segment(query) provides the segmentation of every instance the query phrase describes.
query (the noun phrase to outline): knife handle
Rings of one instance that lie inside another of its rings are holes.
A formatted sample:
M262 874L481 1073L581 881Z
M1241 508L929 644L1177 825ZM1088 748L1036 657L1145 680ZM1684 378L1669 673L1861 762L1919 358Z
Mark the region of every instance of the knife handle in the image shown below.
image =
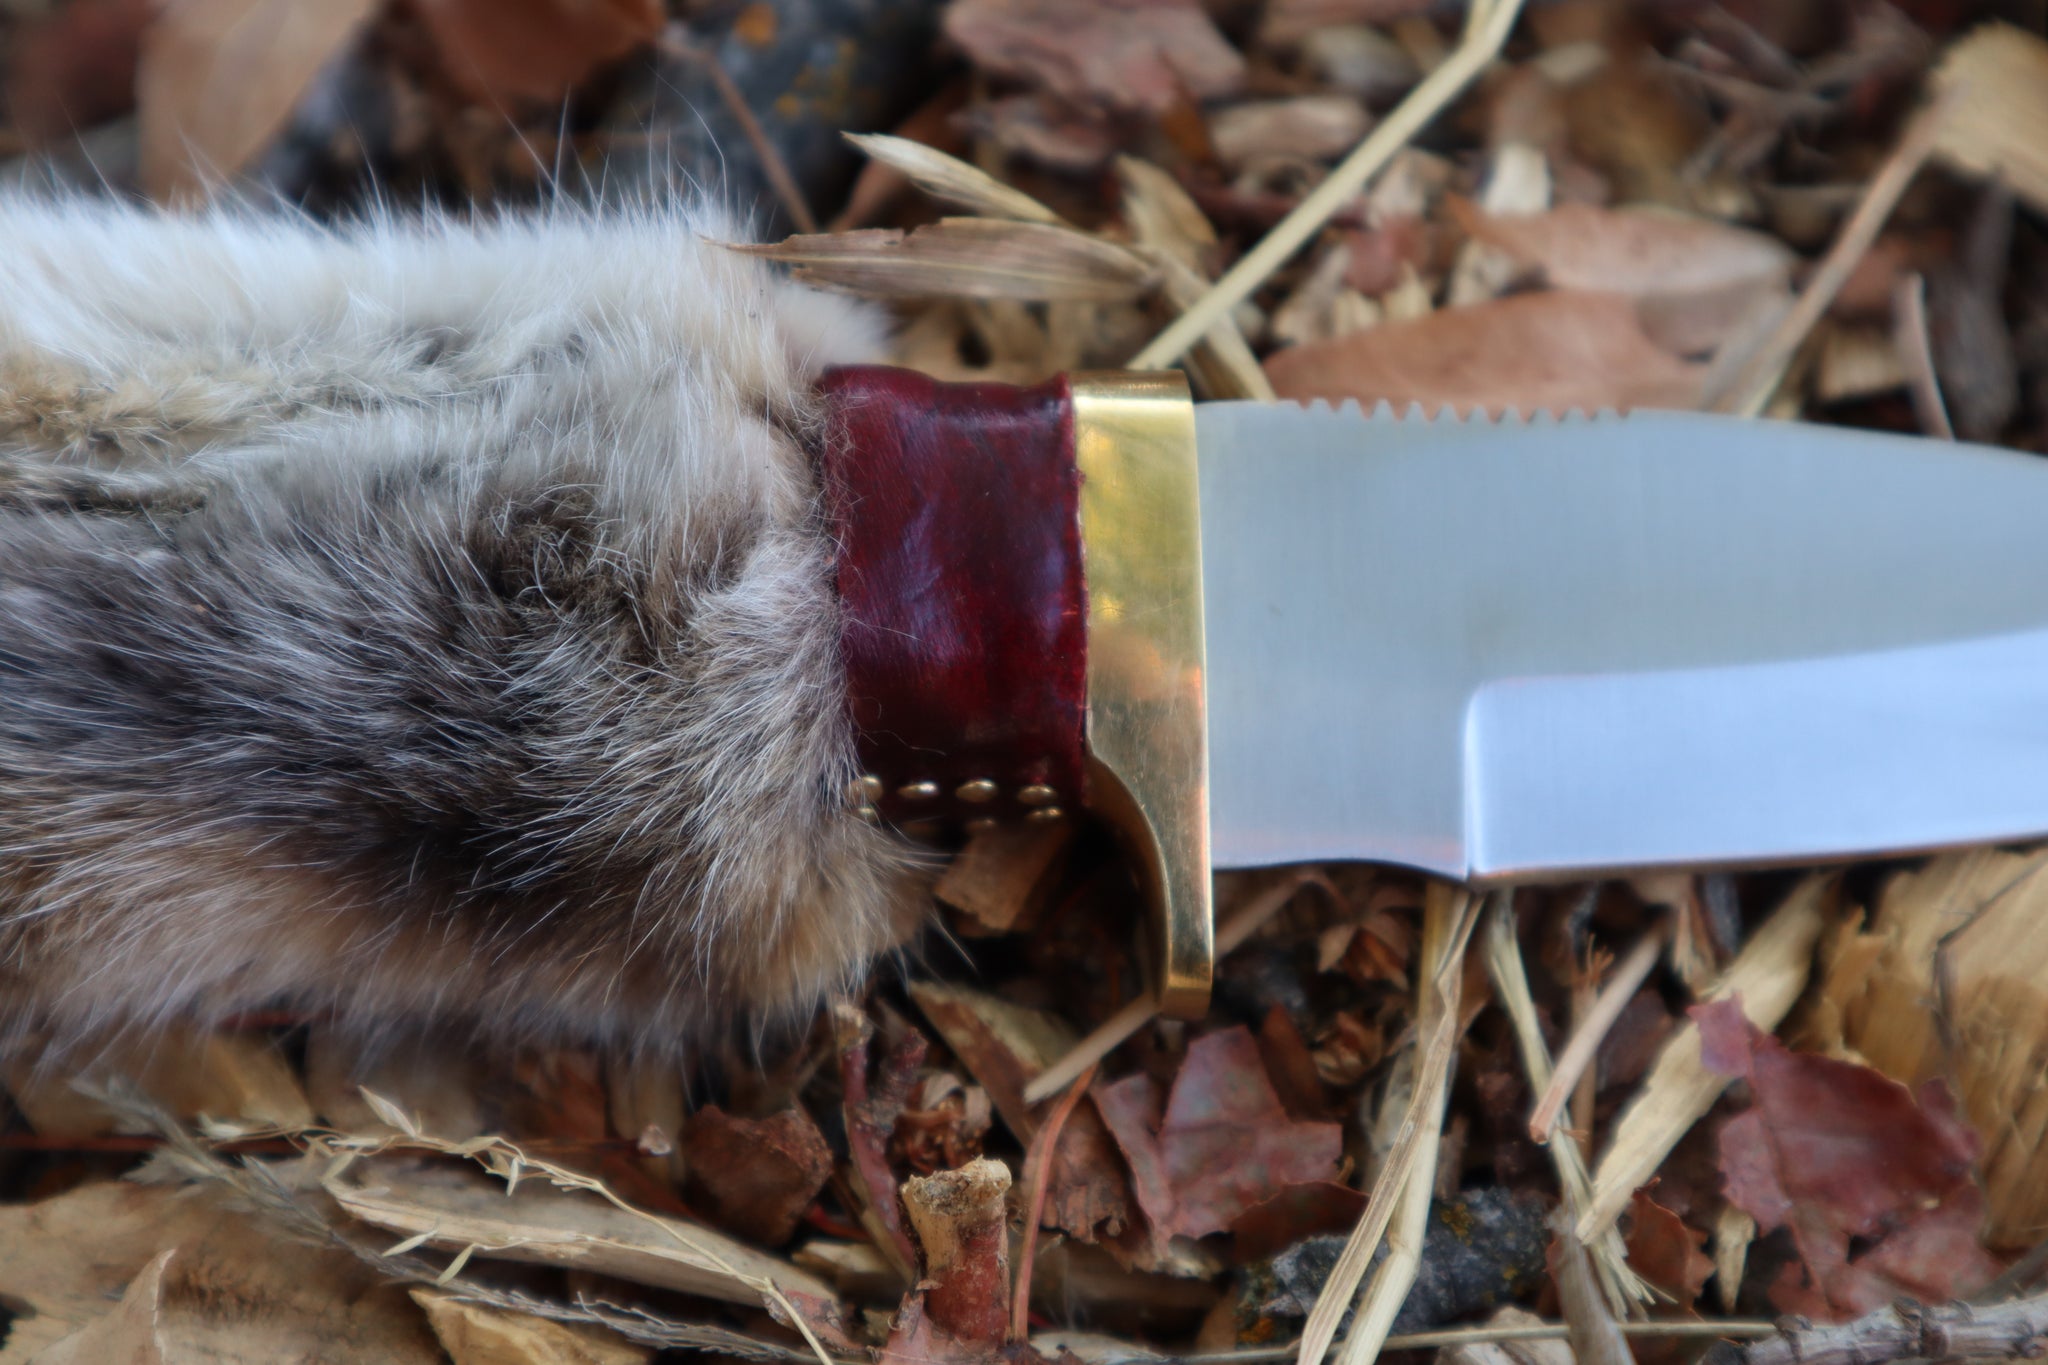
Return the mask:
M866 817L911 826L927 821L1060 820L1077 801L1105 817L1131 851L1150 908L1159 960L1154 986L1165 1012L1191 1018L1204 1012L1213 979L1199 522L1192 404L1178 374L1086 373L1031 387L941 383L919 373L874 366L830 371L819 384L829 414L820 462L834 523L847 697L865 769L849 796Z

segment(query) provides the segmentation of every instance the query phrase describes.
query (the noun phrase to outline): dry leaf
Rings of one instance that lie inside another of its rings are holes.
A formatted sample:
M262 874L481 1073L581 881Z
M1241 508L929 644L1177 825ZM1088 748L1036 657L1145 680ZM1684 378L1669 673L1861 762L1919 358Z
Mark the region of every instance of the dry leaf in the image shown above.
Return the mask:
M429 1323L453 1365L645 1365L654 1352L595 1326L563 1323L465 1301L449 1293L428 1289L414 1289L411 1296L426 1312Z
M797 278L811 284L877 297L934 297L1043 300L1062 299L1129 300L1144 294L1155 281L1156 269L1128 249L1065 226L974 218L951 218L907 233L893 229L868 229L836 234L796 235L774 245L735 245L736 250L789 264Z
M277 135L316 76L338 54L376 7L373 0L341 0L312 4L296 0L172 0L145 31L136 81L142 187L157 202L200 199L238 174Z
M241 1030L205 1031L190 1025L174 1025L151 1037L82 1043L71 1067L45 1066L38 1043L16 1049L0 1066L0 1077L33 1130L46 1137L88 1137L115 1131L117 1118L103 1105L74 1086L74 1079L132 1081L149 1097L182 1120L205 1118L248 1127L301 1127L313 1121L313 1112L290 1065L274 1042L262 1033Z
M1983 1164L1992 1246L2017 1248L2032 1245L2048 1215L2048 1092L2041 1085L2048 1049L2048 852L1973 851L1943 856L1886 883L1866 930L1847 929L1832 943L1809 1034L1801 1041L1827 1049L1846 1048L1907 1086L1945 1075L1958 1087L1964 1109L1987 1143Z
M1556 288L1655 296L1753 288L1760 282L1781 285L1798 258L1776 238L1702 217L1650 208L1608 208L1572 203L1538 213L1496 215L1481 212L1455 197L1448 202L1465 232L1541 273Z
M306 1047L305 1071L308 1100L321 1119L332 1127L354 1134L393 1132L362 1097L366 1089L386 1098L419 1121L425 1130L455 1142L482 1135L487 1126L478 1102L485 1077L468 1051L439 1040L384 1045L367 1051L358 1039L322 1021L311 1028Z
M1199 1038L1190 1045L1162 1114L1157 1084L1142 1072L1094 1090L1096 1105L1131 1165L1136 1196L1151 1225L1156 1247L1176 1235L1199 1237L1228 1229L1241 1214L1292 1185L1333 1178L1341 1148L1341 1125L1290 1120L1266 1074L1251 1032L1238 1026Z
M472 99L492 105L524 100L554 103L564 98L570 87L597 66L656 39L668 19L662 0L417 0L417 10L436 42L445 74Z
M7 111L15 129L30 146L39 146L75 130L85 130L132 108L142 32L159 7L151 0L75 0L34 18L21 17L9 38L4 86Z
M1967 1296L1996 1277L2001 1265L1979 1245L1985 1202L1972 1176L1979 1145L1943 1083L1930 1080L1916 1095L1871 1067L1812 1053L1794 1053L1750 1023L1734 1000L1695 1006L1706 1065L1720 1074L1747 1078L1753 1103L1719 1130L1720 1167L1727 1197L1767 1231L1789 1227L1803 1265L1787 1265L1769 1291L1779 1309L1826 1321L1845 1321L1903 1297L1937 1303Z
M750 1242L769 1248L790 1241L802 1216L834 1170L831 1151L809 1115L798 1107L761 1120L733 1117L714 1104L691 1116L683 1133L682 1148L695 1204L723 1227Z
M954 0L945 14L945 31L981 69L1033 83L1076 105L1158 114L1185 102L1233 94L1244 82L1245 60L1226 42L1198 0Z
M1644 334L1634 300L1617 294L1557 290L1513 296L1463 308L1444 309L1404 322L1389 322L1327 341L1292 347L1267 359L1265 369L1281 399L1356 399L1363 403L1421 404L1426 410L1552 412L1649 407L1686 408L1695 404L1705 368L1662 351Z
M1638 1190L1632 1198L1626 1242L1628 1263L1643 1279L1666 1293L1680 1309L1692 1309L1707 1280L1715 1273L1715 1262L1702 1251L1707 1236L1686 1225L1678 1214L1653 1200L1648 1190Z
M1952 165L1980 175L1994 177L2039 210L2048 210L2048 139L2041 134L2048 125L2048 44L2039 36L2005 24L1985 24L1952 45L1932 79L1934 89L1952 96L1936 133L1939 154Z
M845 138L873 160L896 169L928 195L981 216L1027 222L1058 224L1061 220L1057 214L1028 195L997 180L961 159L907 138L888 135L846 133Z
M456 1253L474 1245L482 1256L589 1270L648 1285L756 1306L762 1301L755 1283L766 1279L783 1288L830 1298L830 1288L793 1266L707 1228L658 1215L625 1211L604 1201L556 1189L531 1176L511 1191L483 1174L441 1162L376 1157L358 1160L325 1185L351 1216L409 1238L425 1234L428 1244Z
M224 1190L99 1182L32 1205L0 1207L0 1297L30 1310L12 1323L0 1363L23 1365L32 1357L81 1365L124 1359L115 1349L134 1346L142 1359L184 1365L188 1362L350 1361L364 1359L428 1365L441 1359L417 1312L399 1291L346 1253L275 1236L271 1226L232 1209ZM76 1331L70 1344L51 1345Z
M1253 161L1272 158L1333 159L1350 150L1368 130L1372 122L1359 100L1342 94L1323 94L1235 104L1215 112L1209 119L1210 140L1219 160L1229 167L1241 167Z
M1024 1085L1074 1048L1077 1038L1062 1020L964 987L934 982L917 982L908 987L912 998L948 1047L988 1093L996 1109L1020 1144L1028 1147L1043 1116L1023 1099ZM1083 1104L1070 1115L1048 1173L1043 1225L1062 1229L1085 1242L1121 1234L1130 1216L1130 1193L1113 1143L1094 1105Z

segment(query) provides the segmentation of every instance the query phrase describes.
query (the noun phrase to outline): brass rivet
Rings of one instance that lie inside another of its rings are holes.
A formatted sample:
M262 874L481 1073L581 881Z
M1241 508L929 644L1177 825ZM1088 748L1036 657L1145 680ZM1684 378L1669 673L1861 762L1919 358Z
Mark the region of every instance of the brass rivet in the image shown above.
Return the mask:
M940 794L941 789L938 783L928 780L909 783L900 787L897 792L898 797L907 801L923 801L933 799Z
M849 801L855 804L867 804L879 799L883 793L884 788L881 778L873 774L866 774L855 779L849 783L846 794Z
M1020 789L1016 794L1016 798L1019 803L1028 806L1045 806L1054 802L1058 795L1056 789L1051 786L1043 784L1031 784Z
M998 785L994 781L987 779L973 779L961 784L955 791L955 795L960 801L972 804L982 804L993 800L999 793Z
M1065 812L1059 806L1045 806L1033 810L1028 813L1026 818L1031 821L1041 823L1046 823L1058 821L1064 818Z
M965 829L971 833L977 833L999 827L1000 822L992 817L979 817L965 822Z
M874 806L864 804L857 808L855 812L856 816L867 823L874 824L880 822L880 814Z

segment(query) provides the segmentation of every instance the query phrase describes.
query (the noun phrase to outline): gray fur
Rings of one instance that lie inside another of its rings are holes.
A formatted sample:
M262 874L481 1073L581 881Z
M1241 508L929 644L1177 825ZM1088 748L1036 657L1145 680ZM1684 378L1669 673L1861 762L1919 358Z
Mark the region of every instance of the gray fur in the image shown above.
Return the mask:
M898 842L852 817L841 794L856 771L842 693L830 555L807 444L818 423L806 387L819 365L872 350L874 323L845 305L798 291L710 244L680 210L463 225L382 221L344 232L230 212L186 220L97 205L0 199L0 1011L68 1033L286 1003L373 1028L453 1021L493 1036L673 1046L734 1015L788 1016L844 982L918 919L917 875Z

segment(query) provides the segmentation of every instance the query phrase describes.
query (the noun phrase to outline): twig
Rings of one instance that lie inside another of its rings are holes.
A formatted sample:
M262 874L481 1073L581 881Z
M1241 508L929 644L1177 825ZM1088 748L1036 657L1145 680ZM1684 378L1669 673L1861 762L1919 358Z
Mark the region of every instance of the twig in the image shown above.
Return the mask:
M1542 1090L1553 1075L1550 1053L1544 1040L1516 936L1510 901L1502 899L1491 910L1483 941L1487 964L1497 995L1513 1026L1525 1070L1533 1088ZM1654 1300L1653 1292L1628 1265L1625 1244L1618 1229L1611 1224L1586 1244L1592 1253L1602 1288L1617 1316ZM1591 1203L1593 1185L1584 1152L1576 1141L1548 1144L1565 1206L1575 1217Z
M2048 1295L1985 1308L1960 1303L1929 1308L1901 1301L1844 1324L1828 1326L1795 1326L1743 1348L1744 1365L1880 1365L1887 1361L2037 1358L2048 1352Z
M1021 1238L1009 1337L1014 1342L1029 1341L1029 1306L1037 1239L1058 1142L1068 1120L1093 1081L1096 1068L1092 1062L1068 1089L1034 1138L1025 1161L1027 1186L1026 1215Z
M1459 1031L1458 995L1461 983L1464 948L1477 917L1472 896L1465 894L1448 907L1450 926L1439 941L1444 945L1433 970L1422 973L1421 990L1433 993L1443 1007L1431 1011L1431 1027L1418 1038L1412 1095L1362 1217L1351 1234L1307 1319L1297 1355L1298 1365L1318 1365L1329 1348L1395 1212L1408 1189L1410 1177L1425 1146L1433 1147L1439 1133L1449 1070ZM1384 1338L1386 1322L1373 1331L1362 1313L1345 1348L1346 1360L1354 1359L1353 1343Z
M1893 292L1893 345L1906 371L1912 404L1925 432L1940 439L1955 440L1955 434L1946 409L1932 357L1925 302L1925 279L1916 271L1899 280Z
M1321 229L1325 222L1359 193L1378 171L1491 63L1504 44L1521 9L1522 0L1472 0L1460 46L1432 72L1308 195L1196 302L1130 361L1130 369L1157 369L1173 364Z
M1571 1209L1567 1205L1552 1214L1552 1227L1556 1234L1553 1256L1553 1275L1562 1312L1571 1331L1569 1339L1576 1365L1634 1365L1634 1357L1615 1314L1597 1283L1598 1275L1587 1245L1576 1236Z
M680 25L672 25L659 42L663 52L701 67L746 137L787 216L800 234L815 234L819 225L786 162L753 113L741 91L714 54L695 47L682 38Z
M1646 934L1622 961L1556 1060L1554 1072L1531 1116L1529 1128L1531 1138L1540 1145L1550 1141L1567 1097L1588 1071L1609 1031L1658 963L1670 936L1671 918L1661 915L1650 933Z
M1159 1004L1152 996L1141 996L1126 1004L1066 1054L1031 1081L1021 1093L1027 1104L1036 1104L1060 1092L1091 1066L1095 1065L1159 1014ZM1342 895L1320 869L1303 869L1253 899L1218 927L1214 952L1219 959L1243 944L1254 932L1283 908L1302 887L1315 884L1341 904Z
M1566 1340L1569 1336L1569 1326L1562 1322L1440 1329L1388 1336L1383 1346L1387 1351L1425 1349L1511 1341ZM1726 1319L1718 1321L1693 1320L1621 1322L1620 1327L1625 1336L1652 1338L1710 1338L1757 1339L1776 1335L1779 1329L1774 1323L1751 1319ZM1192 1354L1173 1358L1173 1365L1251 1365L1297 1358L1300 1342L1274 1346Z
M1941 127L1952 101L1945 97L1923 108L1912 120L1896 147L1870 182L1856 208L1790 310L1725 386L1707 397L1702 405L1710 410L1747 416L1758 415L1776 390L1788 364L1869 249L1907 186L1937 148Z

